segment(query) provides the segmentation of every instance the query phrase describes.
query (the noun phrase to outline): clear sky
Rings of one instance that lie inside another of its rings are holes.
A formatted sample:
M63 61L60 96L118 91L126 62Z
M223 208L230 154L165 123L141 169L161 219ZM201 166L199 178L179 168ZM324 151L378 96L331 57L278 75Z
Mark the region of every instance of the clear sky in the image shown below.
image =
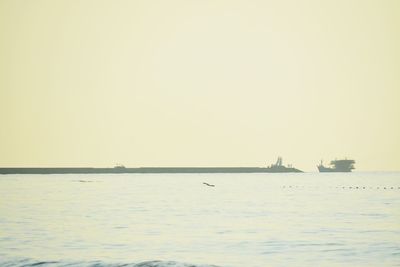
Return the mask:
M117 162L129 167L150 166L263 166L274 162L278 156L302 170L313 171L320 159L328 160L345 157L355 159L357 170L400 170L400 0L346 0L206 1L164 1L38 0L34 1L0 0L0 166L112 166Z

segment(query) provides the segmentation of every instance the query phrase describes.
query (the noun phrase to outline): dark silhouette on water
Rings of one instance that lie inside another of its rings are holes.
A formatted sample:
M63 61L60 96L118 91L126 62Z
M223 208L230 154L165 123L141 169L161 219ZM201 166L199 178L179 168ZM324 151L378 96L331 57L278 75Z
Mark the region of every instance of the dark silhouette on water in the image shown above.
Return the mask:
M0 174L83 174L116 173L279 173L298 172L302 172L301 170L294 168L290 165L287 167L282 164L282 158L279 157L276 163L266 167L150 167L128 168L122 165L118 165L112 168L78 168L74 167L60 168L0 168Z
M272 164L266 168L270 170L270 172L276 173L283 172L303 172L297 169L292 167L293 166L289 164L287 167L283 165L283 162L282 157L278 157L278 158L275 164Z
M323 164L322 159L319 165L317 167L320 173L321 172L351 172L354 168L355 161L353 160L344 159L342 160L334 160L330 162L330 166L332 167L325 167Z

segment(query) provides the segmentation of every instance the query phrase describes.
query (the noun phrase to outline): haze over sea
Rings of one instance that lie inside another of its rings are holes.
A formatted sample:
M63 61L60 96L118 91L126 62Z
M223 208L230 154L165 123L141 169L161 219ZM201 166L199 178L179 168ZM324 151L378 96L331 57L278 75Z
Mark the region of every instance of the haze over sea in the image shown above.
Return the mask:
M208 266L212 265L234 267L287 266L400 266L400 172L357 172L351 173L253 174L137 174L55 175L0 175L0 266L32 266L39 265L60 266L69 264L80 266L119 264L142 266ZM203 182L214 183L215 187L204 186Z

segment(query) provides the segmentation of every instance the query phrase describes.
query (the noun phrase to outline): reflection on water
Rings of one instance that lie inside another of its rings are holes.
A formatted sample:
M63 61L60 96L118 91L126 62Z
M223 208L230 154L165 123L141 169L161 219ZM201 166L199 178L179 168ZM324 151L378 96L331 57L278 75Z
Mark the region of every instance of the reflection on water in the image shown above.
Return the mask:
M0 264L28 261L33 264L43 261L55 261L55 265L66 262L90 266L93 262L130 264L158 260L238 267L247 266L398 266L400 259L400 173L305 173L301 174L152 174L78 175L0 175ZM159 266L178 266L178 263L158 262ZM206 186L204 182L211 184L216 187Z

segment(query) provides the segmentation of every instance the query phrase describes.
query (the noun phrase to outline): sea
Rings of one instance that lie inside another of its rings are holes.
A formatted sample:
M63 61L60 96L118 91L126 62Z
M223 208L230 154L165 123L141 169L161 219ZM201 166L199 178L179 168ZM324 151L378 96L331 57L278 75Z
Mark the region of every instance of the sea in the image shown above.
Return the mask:
M181 174L95 174L29 175L0 175L0 266L98 266L167 267L201 267L334 266L400 266L400 172L355 172L349 173Z

